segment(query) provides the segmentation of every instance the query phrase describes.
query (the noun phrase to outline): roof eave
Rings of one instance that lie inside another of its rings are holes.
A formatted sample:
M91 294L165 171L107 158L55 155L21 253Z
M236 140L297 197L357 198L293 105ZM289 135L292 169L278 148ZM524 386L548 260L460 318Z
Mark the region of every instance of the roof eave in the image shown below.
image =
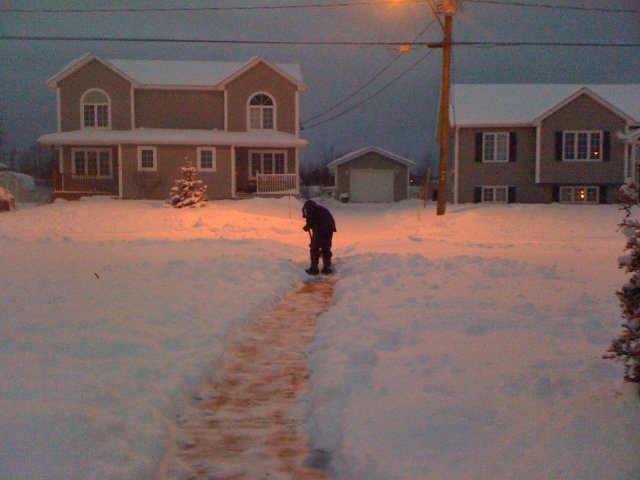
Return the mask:
M409 159L407 159L398 155L378 147L369 146L361 149L356 150L334 160L327 164L327 168L331 170L338 166L348 162L360 156L370 152L375 152L380 154L405 165L409 167L413 167L417 166L417 163Z
M39 137L36 142L48 145L90 146L103 145L132 145L149 143L160 145L194 145L205 146L209 145L266 148L305 148L308 144L307 140L292 136L283 138L279 137L274 138L258 137L241 133L218 136L218 138L188 137L181 137L179 133L173 137L162 130L155 132L143 129L143 131L105 131L102 136L96 137L93 132L76 131L46 134ZM149 136L151 132L157 134ZM215 136L215 131L210 132Z
M452 128L516 128L520 128L535 127L535 124L533 122L525 121L513 121L509 122L475 122L457 123L453 123L449 126Z

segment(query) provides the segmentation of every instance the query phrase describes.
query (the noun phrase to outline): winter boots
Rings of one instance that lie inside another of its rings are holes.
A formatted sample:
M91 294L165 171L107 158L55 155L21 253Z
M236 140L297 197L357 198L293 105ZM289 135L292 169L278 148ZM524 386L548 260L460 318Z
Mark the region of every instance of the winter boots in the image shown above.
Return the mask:
M321 272L320 271L317 266L313 266L313 264L311 267L305 270L306 273L310 275L317 275Z
M317 275L320 273L327 275L332 273L331 265L332 264L328 263L323 265L323 267L321 271L318 269L317 265L313 265L309 268L305 270L306 273L310 275Z

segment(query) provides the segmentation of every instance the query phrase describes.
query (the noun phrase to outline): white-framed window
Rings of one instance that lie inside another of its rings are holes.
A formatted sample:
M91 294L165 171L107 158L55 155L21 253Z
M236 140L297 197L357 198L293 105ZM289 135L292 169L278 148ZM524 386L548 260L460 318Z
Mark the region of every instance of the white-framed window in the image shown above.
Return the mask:
M249 151L249 158L250 165L249 172L249 179L255 179L257 173L268 174L283 174L287 173L287 169L286 152L278 151Z
M603 149L603 131L563 131L562 144L563 149L561 158L565 161L601 161Z
M111 149L100 149L85 148L81 149L72 149L72 177L86 176L98 178L109 179L113 177L113 172L112 153Z
M157 156L157 147L151 146L139 146L137 150L138 170L141 171L157 171L157 165L158 161Z
M560 186L559 199L560 203L599 203L599 187L595 186Z
M508 203L508 186L481 186L481 199L482 203Z
M199 147L197 150L197 170L201 171L216 172L216 153L215 148L205 147Z
M276 108L274 99L269 94L262 92L254 94L250 99L248 107L248 124L250 130L276 130Z
M84 93L81 100L81 115L83 128L110 128L111 122L110 100L108 95L103 90L97 89L91 89Z
M483 135L482 160L484 162L509 162L509 132L484 132Z

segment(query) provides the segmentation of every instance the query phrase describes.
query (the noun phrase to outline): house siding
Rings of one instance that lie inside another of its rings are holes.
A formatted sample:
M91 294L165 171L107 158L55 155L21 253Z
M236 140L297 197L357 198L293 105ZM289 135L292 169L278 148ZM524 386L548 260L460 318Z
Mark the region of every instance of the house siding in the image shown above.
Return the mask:
M542 121L541 128L540 183L555 184L593 185L598 184L621 185L624 181L625 145L616 138L615 132L624 131L626 124L624 120L608 109L587 95L581 95L565 106ZM610 131L610 139L609 161L555 161L555 132L564 130Z
M135 91L135 113L136 127L175 129L224 129L224 93L220 91L178 90L154 90L140 89Z
M82 129L80 100L86 91L95 88L103 90L109 95L111 103L111 129L116 130L131 130L131 94L130 83L125 79L98 61L93 60L88 63L59 82L60 96L60 107L61 131L69 131Z
M474 201L474 187L495 185L516 187L516 201L520 203L538 203L551 201L551 190L535 183L536 141L536 129L532 127L520 127L516 128L459 128L458 173L458 203L468 203ZM475 140L476 134L485 132L515 132L517 136L517 146L516 161L510 162L477 162Z
M407 198L408 178L408 167L392 159L390 159L376 152L368 152L363 155L336 166L336 197L340 199L340 195L345 194L350 195L349 183L350 173L351 169L386 169L395 170L394 181L394 201L399 201Z
M182 178L181 167L185 165L185 159L190 159L195 166L197 151L197 146L177 146L165 145L157 146L157 172L138 171L137 145L126 145L122 147L123 183L123 198L130 199L168 199L170 189L176 179ZM207 195L208 199L222 199L231 197L231 147L216 147L216 172L199 172L197 178L202 181L208 186Z
M250 97L257 92L266 92L274 98L276 105L276 122L278 131L296 134L296 96L297 86L282 76L263 63L259 63L235 79L227 85L228 99L228 131L247 131L247 108Z

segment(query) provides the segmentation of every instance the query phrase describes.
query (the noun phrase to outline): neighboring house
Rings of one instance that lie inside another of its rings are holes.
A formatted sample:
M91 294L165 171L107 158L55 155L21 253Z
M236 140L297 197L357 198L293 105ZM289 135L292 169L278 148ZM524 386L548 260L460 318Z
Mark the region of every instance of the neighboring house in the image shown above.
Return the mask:
M453 194L455 203L483 202L488 203L615 203L621 185L637 177L636 152L623 141L640 125L640 85L493 84L489 85L456 84L452 87L453 167Z
M334 160L327 165L330 171L334 173L335 181L336 198L353 202L392 202L407 199L409 194L410 168L415 167L417 163L377 147L367 147L352 152Z
M58 159L58 167L54 175L54 197L77 197L83 194L100 193L126 198L166 198L174 180L182 176L180 167L189 161L198 168L198 178L208 185L208 197L212 199L233 198L250 193L298 192L300 151L308 143L299 136L299 97L306 89L298 64L274 64L258 56L244 63L195 61L131 60L107 60L92 54L87 54L68 65L48 80L47 85L57 93L58 132L41 136L38 141L53 146Z

